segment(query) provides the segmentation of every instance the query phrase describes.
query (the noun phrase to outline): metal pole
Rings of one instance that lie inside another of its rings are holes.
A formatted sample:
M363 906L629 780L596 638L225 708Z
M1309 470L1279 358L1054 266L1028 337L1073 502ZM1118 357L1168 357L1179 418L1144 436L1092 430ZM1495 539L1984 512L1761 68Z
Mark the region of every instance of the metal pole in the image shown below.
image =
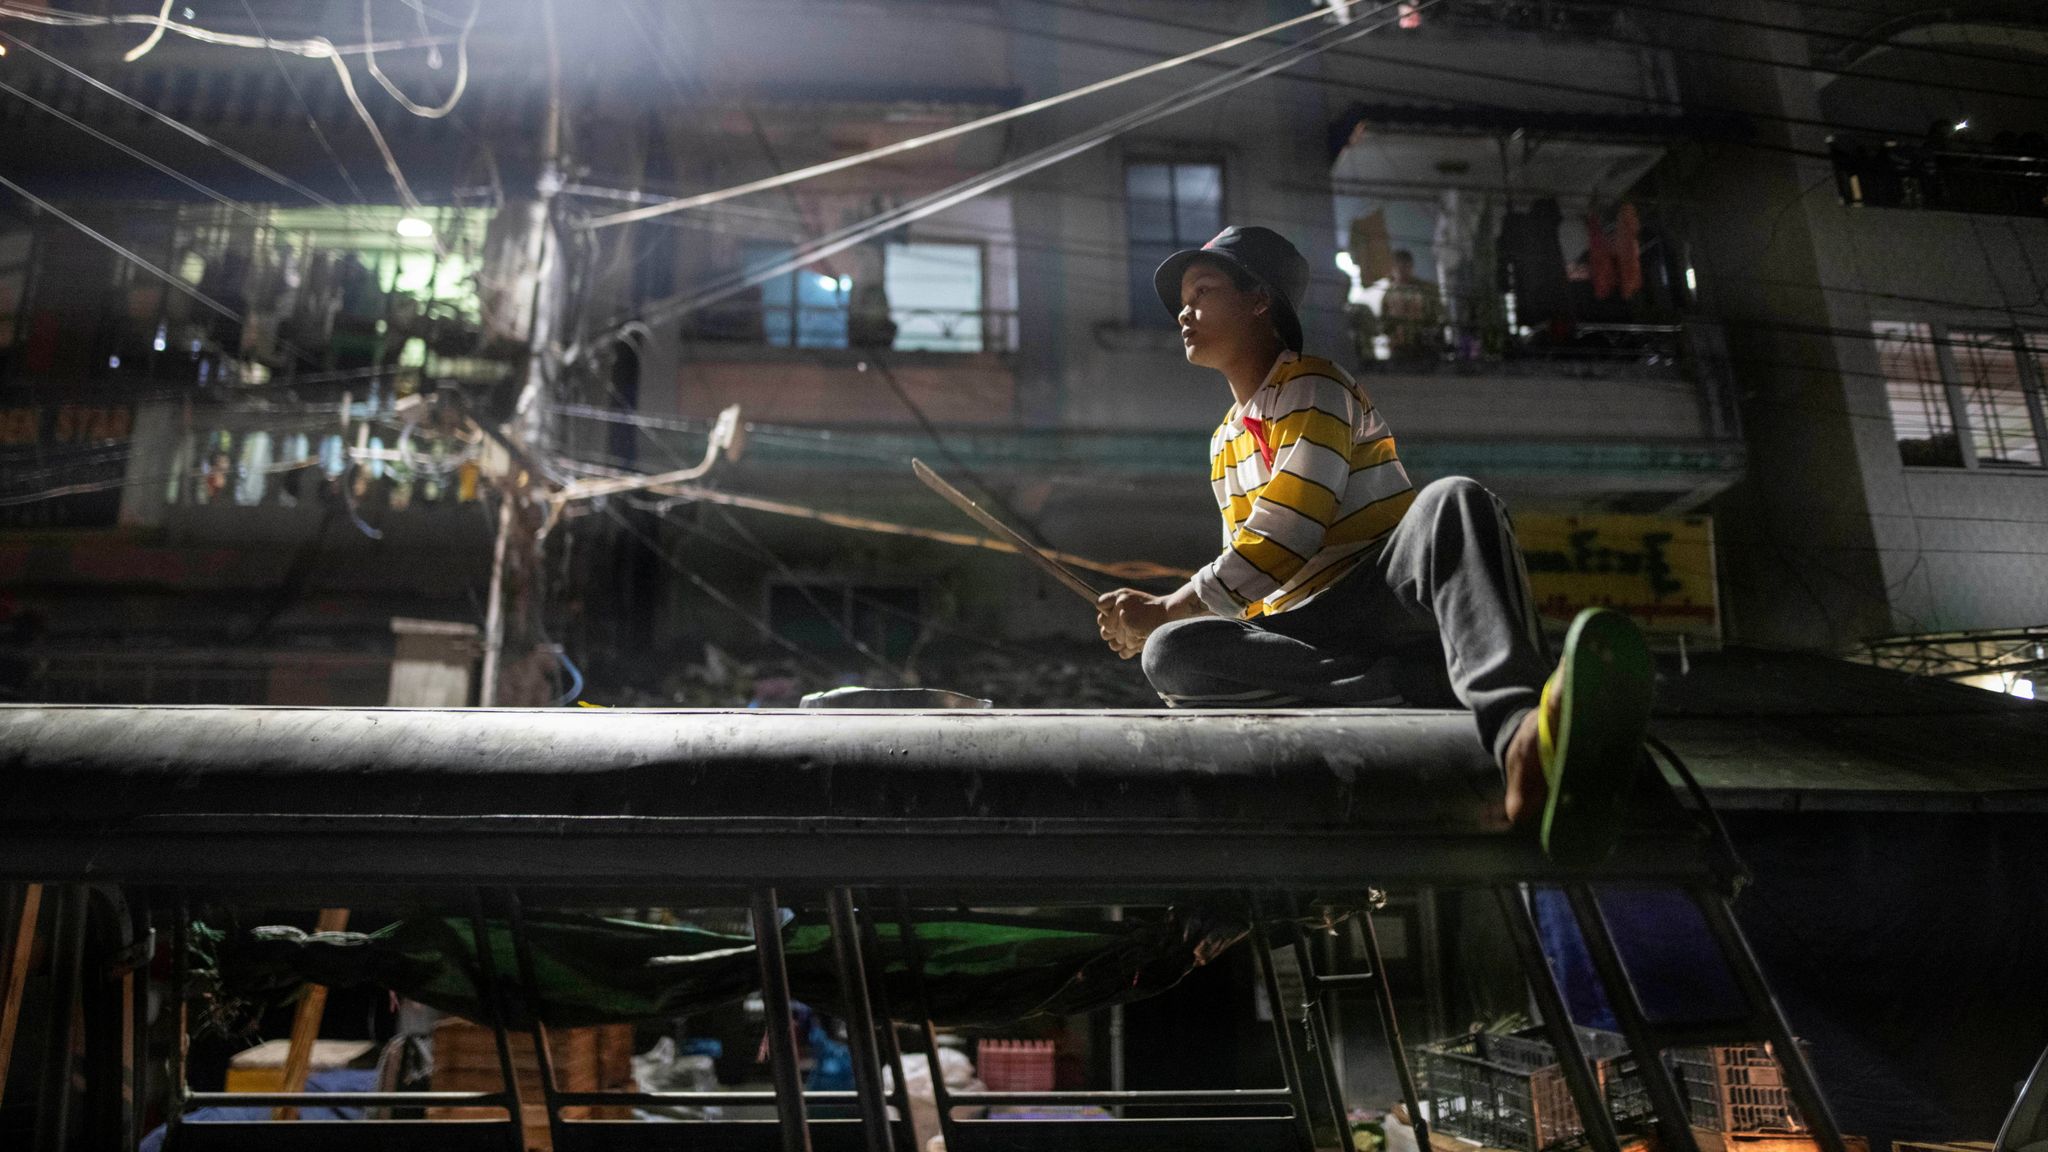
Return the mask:
M163 1147L166 1152L173 1152L178 1147L186 1093L186 1064L189 1038L186 994L189 977L189 905L181 890L174 906L175 921L172 928L172 977L171 998L173 1006L174 1034L169 1053L165 1092L164 1116L166 1135Z
M848 888L836 887L828 891L827 900L836 972L848 1013L847 1027L849 1048L856 1080L856 1097L862 1117L863 1138L869 1152L891 1152L891 1139L876 1039L876 1025L872 1009L851 892Z
M1823 1152L1846 1152L1842 1135L1808 1062L1791 1033L1790 1026L1762 974L1747 940L1722 898L1711 890L1695 889L1691 893L1721 945L1727 964L1759 1022L1764 1026L1787 1087Z
M488 591L483 642L484 646L478 697L478 707L488 708L496 706L499 671L502 654L504 624L503 611L506 557L509 536L517 521L509 483L500 494L502 502L494 545L491 575Z
M811 1144L802 1086L798 1074L797 1049L788 988L786 963L780 932L779 907L774 889L756 889L751 895L751 921L761 973L762 992L778 1116L781 1152L810 1152Z
M79 994L84 940L85 888L68 885L56 888L55 913L49 946L52 979L49 999L45 1053L40 1078L34 1147L40 1152L60 1152L69 1146L73 1074L74 1012Z
M863 905L856 913L863 949L879 966L870 979L870 992L876 1007L884 1048L884 1055L893 1071L894 1089L891 1095L893 1105L898 1109L901 1123L892 1127L898 1152L921 1152L916 1148L914 1125L897 1024L887 986L888 957L883 950L872 918Z
M1619 956L1603 915L1590 888L1584 882L1565 885L1565 890L1603 988L1621 1026L1658 1121L1660 1147L1669 1152L1700 1152L1690 1124L1690 1117Z
M508 923L520 980L517 1007L525 1018L535 1051L537 1071L550 1132L556 1135L555 1144L569 1144L556 1133L561 1120L548 1031L540 1018L540 995L536 972L526 935L522 903L516 890L508 890L505 894Z
M1327 1003L1321 993L1318 973L1311 954L1307 936L1300 922L1300 910L1296 897L1290 892L1286 901L1290 922L1291 942L1298 968L1303 976L1304 1018L1327 1103L1337 1125L1338 1147L1344 1152L1356 1152L1332 1042Z
M509 1141L516 1152L524 1147L523 1127L524 1116L515 1069L504 1024L499 988L497 983L492 943L484 913L482 895L479 891L472 894L471 926L477 961L477 988L486 1024L492 1029L510 1120Z
M1283 1073L1291 1098L1298 1143L1303 1152L1314 1152L1316 1146L1306 1089L1302 1082L1298 1059L1269 946L1264 933L1261 904L1255 895L1248 894L1246 902L1250 917L1250 930L1254 955L1264 982L1277 1046L1280 1052Z
M944 1077L925 980L924 953L906 897L900 889L895 894L901 940L905 949L910 986L917 1008L921 1036L925 1049L941 1135L948 1149L961 1147L955 1138L951 1099Z
M1409 1062L1383 960L1372 913L1369 909L1362 913L1362 938L1366 948L1368 963L1374 976L1375 1004L1381 1020L1387 1044L1402 1090L1419 1147L1426 1148L1430 1146L1429 1122L1420 1109L1420 1098Z
M1536 927L1519 888L1504 885L1494 890L1525 979L1536 1001L1587 1138L1594 1152L1620 1152L1620 1141L1610 1113L1588 1063L1553 971L1542 951Z

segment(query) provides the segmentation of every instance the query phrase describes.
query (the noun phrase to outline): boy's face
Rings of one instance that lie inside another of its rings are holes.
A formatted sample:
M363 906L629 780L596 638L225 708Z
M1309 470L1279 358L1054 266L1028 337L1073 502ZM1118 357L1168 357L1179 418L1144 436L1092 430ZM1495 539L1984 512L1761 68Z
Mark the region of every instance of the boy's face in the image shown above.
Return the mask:
M1237 288L1228 274L1209 260L1197 260L1182 274L1181 307L1178 317L1187 360L1196 366L1221 370L1242 351L1271 334L1270 303L1264 290L1245 291Z

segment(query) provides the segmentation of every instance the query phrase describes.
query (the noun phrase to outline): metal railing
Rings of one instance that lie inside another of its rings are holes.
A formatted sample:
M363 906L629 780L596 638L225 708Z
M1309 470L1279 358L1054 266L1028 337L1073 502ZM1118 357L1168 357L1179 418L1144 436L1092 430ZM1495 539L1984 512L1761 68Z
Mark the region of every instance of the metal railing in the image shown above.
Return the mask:
M805 349L838 349L880 346L894 350L967 353L1008 352L1018 344L1018 313L1012 310L911 308L891 308L886 325L875 319L866 323L847 306L763 305L753 301L738 301L705 309L696 315L688 331L696 340Z

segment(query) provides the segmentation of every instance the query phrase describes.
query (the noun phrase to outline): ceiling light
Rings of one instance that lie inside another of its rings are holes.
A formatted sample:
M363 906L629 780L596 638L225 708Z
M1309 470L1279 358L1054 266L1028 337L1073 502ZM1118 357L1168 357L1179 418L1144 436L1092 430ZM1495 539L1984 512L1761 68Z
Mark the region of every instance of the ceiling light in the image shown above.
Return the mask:
M434 226L429 221L416 217L407 216L400 219L396 226L396 233L401 237L413 239L431 238L434 234Z

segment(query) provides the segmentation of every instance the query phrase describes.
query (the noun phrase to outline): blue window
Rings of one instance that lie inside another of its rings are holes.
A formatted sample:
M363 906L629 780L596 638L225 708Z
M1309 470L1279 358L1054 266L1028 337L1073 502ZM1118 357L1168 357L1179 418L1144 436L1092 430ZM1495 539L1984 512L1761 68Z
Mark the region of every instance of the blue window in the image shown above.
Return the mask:
M774 276L760 285L765 343L774 347L841 348L848 347L847 302L851 286L850 279L807 268ZM771 241L746 241L741 248L744 265L751 271L778 261L790 251L787 245Z

